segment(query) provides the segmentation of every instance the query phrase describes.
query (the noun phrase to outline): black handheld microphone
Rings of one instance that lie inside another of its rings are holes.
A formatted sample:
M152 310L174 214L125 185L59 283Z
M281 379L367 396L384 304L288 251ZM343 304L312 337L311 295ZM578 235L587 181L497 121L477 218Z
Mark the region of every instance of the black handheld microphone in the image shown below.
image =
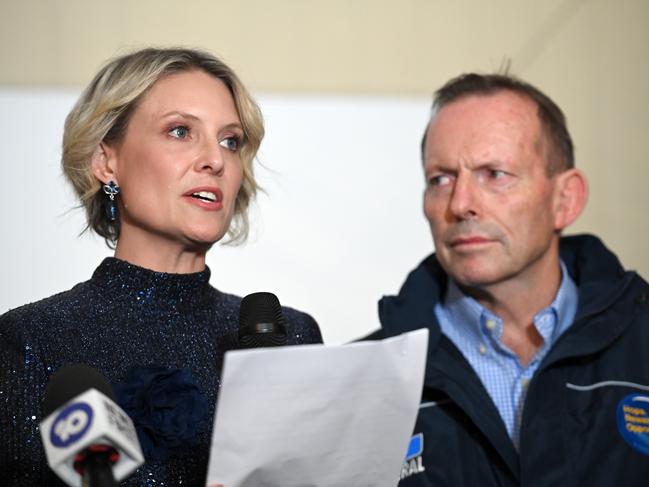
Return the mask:
M65 365L54 373L47 384L42 409L44 418L39 427L49 467L69 486L80 487L114 487L144 462L142 453L132 421L116 403L111 385L98 371L83 364Z
M246 296L241 300L239 319L239 348L243 349L282 346L287 344L286 322L278 298L270 292L257 292Z

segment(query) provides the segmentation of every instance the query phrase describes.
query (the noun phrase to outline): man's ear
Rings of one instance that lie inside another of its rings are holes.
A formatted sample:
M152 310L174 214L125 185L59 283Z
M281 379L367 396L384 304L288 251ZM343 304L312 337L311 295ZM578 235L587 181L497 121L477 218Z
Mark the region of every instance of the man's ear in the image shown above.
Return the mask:
M573 168L556 175L556 182L554 198L554 221L555 229L561 231L575 221L581 213L586 205L588 198L588 183L584 174L577 169Z
M116 170L115 155L115 150L102 141L93 154L91 160L91 166L93 175L104 184L113 181L119 186L118 178Z

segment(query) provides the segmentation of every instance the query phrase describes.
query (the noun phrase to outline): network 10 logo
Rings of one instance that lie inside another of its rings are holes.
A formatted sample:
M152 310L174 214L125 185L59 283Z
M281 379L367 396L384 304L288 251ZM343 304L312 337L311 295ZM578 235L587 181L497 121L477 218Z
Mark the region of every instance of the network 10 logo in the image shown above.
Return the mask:
M88 430L92 424L93 416L93 411L90 405L83 402L75 403L68 406L58 414L52 425L50 432L50 440L53 446L61 448L65 448L79 440Z

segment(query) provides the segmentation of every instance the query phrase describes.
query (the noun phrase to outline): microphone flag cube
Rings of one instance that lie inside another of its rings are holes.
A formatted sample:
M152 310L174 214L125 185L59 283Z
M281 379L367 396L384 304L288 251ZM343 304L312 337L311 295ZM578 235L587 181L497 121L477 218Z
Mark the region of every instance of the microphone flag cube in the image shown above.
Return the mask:
M51 469L68 485L82 487L82 478L74 467L75 457L89 447L95 445L110 445L117 451L118 457L112 468L114 477L118 482L131 474L136 468L145 462L132 420L116 403L98 390L91 388L62 405L43 420L39 426L46 456Z

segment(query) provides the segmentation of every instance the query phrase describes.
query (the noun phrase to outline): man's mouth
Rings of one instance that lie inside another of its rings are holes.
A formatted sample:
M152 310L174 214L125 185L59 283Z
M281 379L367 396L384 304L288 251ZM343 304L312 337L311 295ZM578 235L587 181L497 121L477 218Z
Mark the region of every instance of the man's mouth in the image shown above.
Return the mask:
M489 240L485 238L481 237L465 237L461 238L458 238L452 241L452 245L474 244L486 243L490 241Z

